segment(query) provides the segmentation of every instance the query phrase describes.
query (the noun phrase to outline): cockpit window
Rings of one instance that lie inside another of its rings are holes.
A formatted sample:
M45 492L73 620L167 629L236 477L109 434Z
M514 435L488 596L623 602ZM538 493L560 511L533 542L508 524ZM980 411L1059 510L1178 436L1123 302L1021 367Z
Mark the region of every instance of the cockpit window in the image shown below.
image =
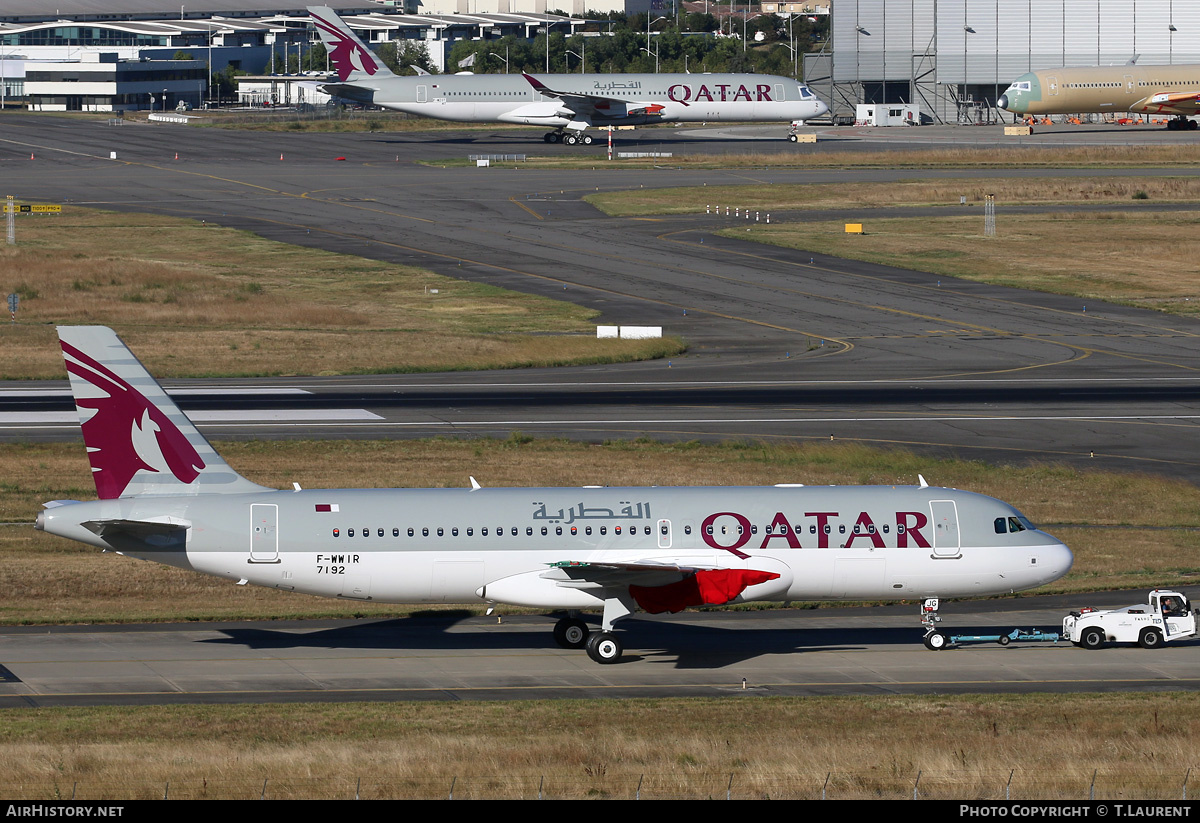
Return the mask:
M809 90L806 86L801 85L797 88L799 88L799 92L801 99L809 99L815 97L814 93Z
M994 519L994 530L996 534L1014 533L1026 530L1035 530L1036 527L1026 518L1022 516L1010 516L1008 517L999 517Z

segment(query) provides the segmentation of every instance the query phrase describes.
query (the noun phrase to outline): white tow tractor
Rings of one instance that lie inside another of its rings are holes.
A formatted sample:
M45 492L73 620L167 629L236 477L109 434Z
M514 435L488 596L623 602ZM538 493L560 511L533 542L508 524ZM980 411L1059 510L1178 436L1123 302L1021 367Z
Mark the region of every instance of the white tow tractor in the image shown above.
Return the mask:
M1157 648L1165 643L1196 637L1196 616L1185 596L1176 591L1154 590L1149 593L1148 602L1110 610L1083 609L1071 612L1063 621L1063 637L1086 649L1100 649L1108 643L1136 643L1146 649Z

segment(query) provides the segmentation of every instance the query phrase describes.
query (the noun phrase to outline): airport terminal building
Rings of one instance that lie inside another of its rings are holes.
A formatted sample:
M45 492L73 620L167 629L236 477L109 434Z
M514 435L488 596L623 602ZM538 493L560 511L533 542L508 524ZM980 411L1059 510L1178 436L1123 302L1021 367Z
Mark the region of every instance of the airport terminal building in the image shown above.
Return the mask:
M826 51L806 56L804 77L815 91L830 103L833 114L843 120L854 118L856 105L864 103L917 103L926 122L973 124L1014 120L1012 114L996 109L995 100L1016 77L1028 71L1067 66L1123 65L1135 58L1140 65L1200 63L1200 4L1194 0L834 0L831 12L831 38Z

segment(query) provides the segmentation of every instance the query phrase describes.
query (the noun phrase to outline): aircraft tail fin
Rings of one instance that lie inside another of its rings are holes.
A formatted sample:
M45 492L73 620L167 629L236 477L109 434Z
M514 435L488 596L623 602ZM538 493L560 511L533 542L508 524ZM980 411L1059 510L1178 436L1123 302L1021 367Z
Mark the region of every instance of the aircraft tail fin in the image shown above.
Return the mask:
M238 475L218 454L111 328L96 326L62 326L58 333L99 498L106 499L144 495L188 495L261 491L265 488Z
M341 81L347 83L369 80L377 75L388 76L393 74L332 9L322 6L308 7L309 13Z

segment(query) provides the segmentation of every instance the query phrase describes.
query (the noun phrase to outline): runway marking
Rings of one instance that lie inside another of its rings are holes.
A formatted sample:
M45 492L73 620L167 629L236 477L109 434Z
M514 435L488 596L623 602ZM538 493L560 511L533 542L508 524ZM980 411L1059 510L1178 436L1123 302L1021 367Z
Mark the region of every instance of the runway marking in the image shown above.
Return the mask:
M251 395L312 395L311 391L299 388L264 387L260 389L231 386L229 387L192 388L166 389L169 396ZM72 397L71 389L49 388L47 389L0 389L0 398L11 397Z
M536 212L517 200L516 195L512 195L508 200L518 206L539 220L543 220L544 218Z
M186 413L192 422L215 424L242 421L274 421L278 422L301 421L308 424L342 420L377 421L385 420L381 416L362 409L336 409L318 410L195 410ZM18 411L14 412L0 412L0 424L0 428L8 428L15 424L69 423L78 426L79 420L77 413L70 411L48 411L32 412Z
M1023 422L1067 422L1187 421L1200 419L1200 414L1184 415L1096 415L1024 416L1016 415L974 416L824 417L650 418L606 419L532 419L389 421L379 415L363 410L316 410L311 412L301 411L206 411L188 412L192 422L214 426L244 420L249 421L246 428L254 428L254 421L293 421L298 426L319 422L334 427L408 428L435 427L529 426L671 424L840 423ZM78 423L73 412L0 412L0 423L10 424L0 428L14 428L13 424L27 422L34 424L70 423L74 425Z

